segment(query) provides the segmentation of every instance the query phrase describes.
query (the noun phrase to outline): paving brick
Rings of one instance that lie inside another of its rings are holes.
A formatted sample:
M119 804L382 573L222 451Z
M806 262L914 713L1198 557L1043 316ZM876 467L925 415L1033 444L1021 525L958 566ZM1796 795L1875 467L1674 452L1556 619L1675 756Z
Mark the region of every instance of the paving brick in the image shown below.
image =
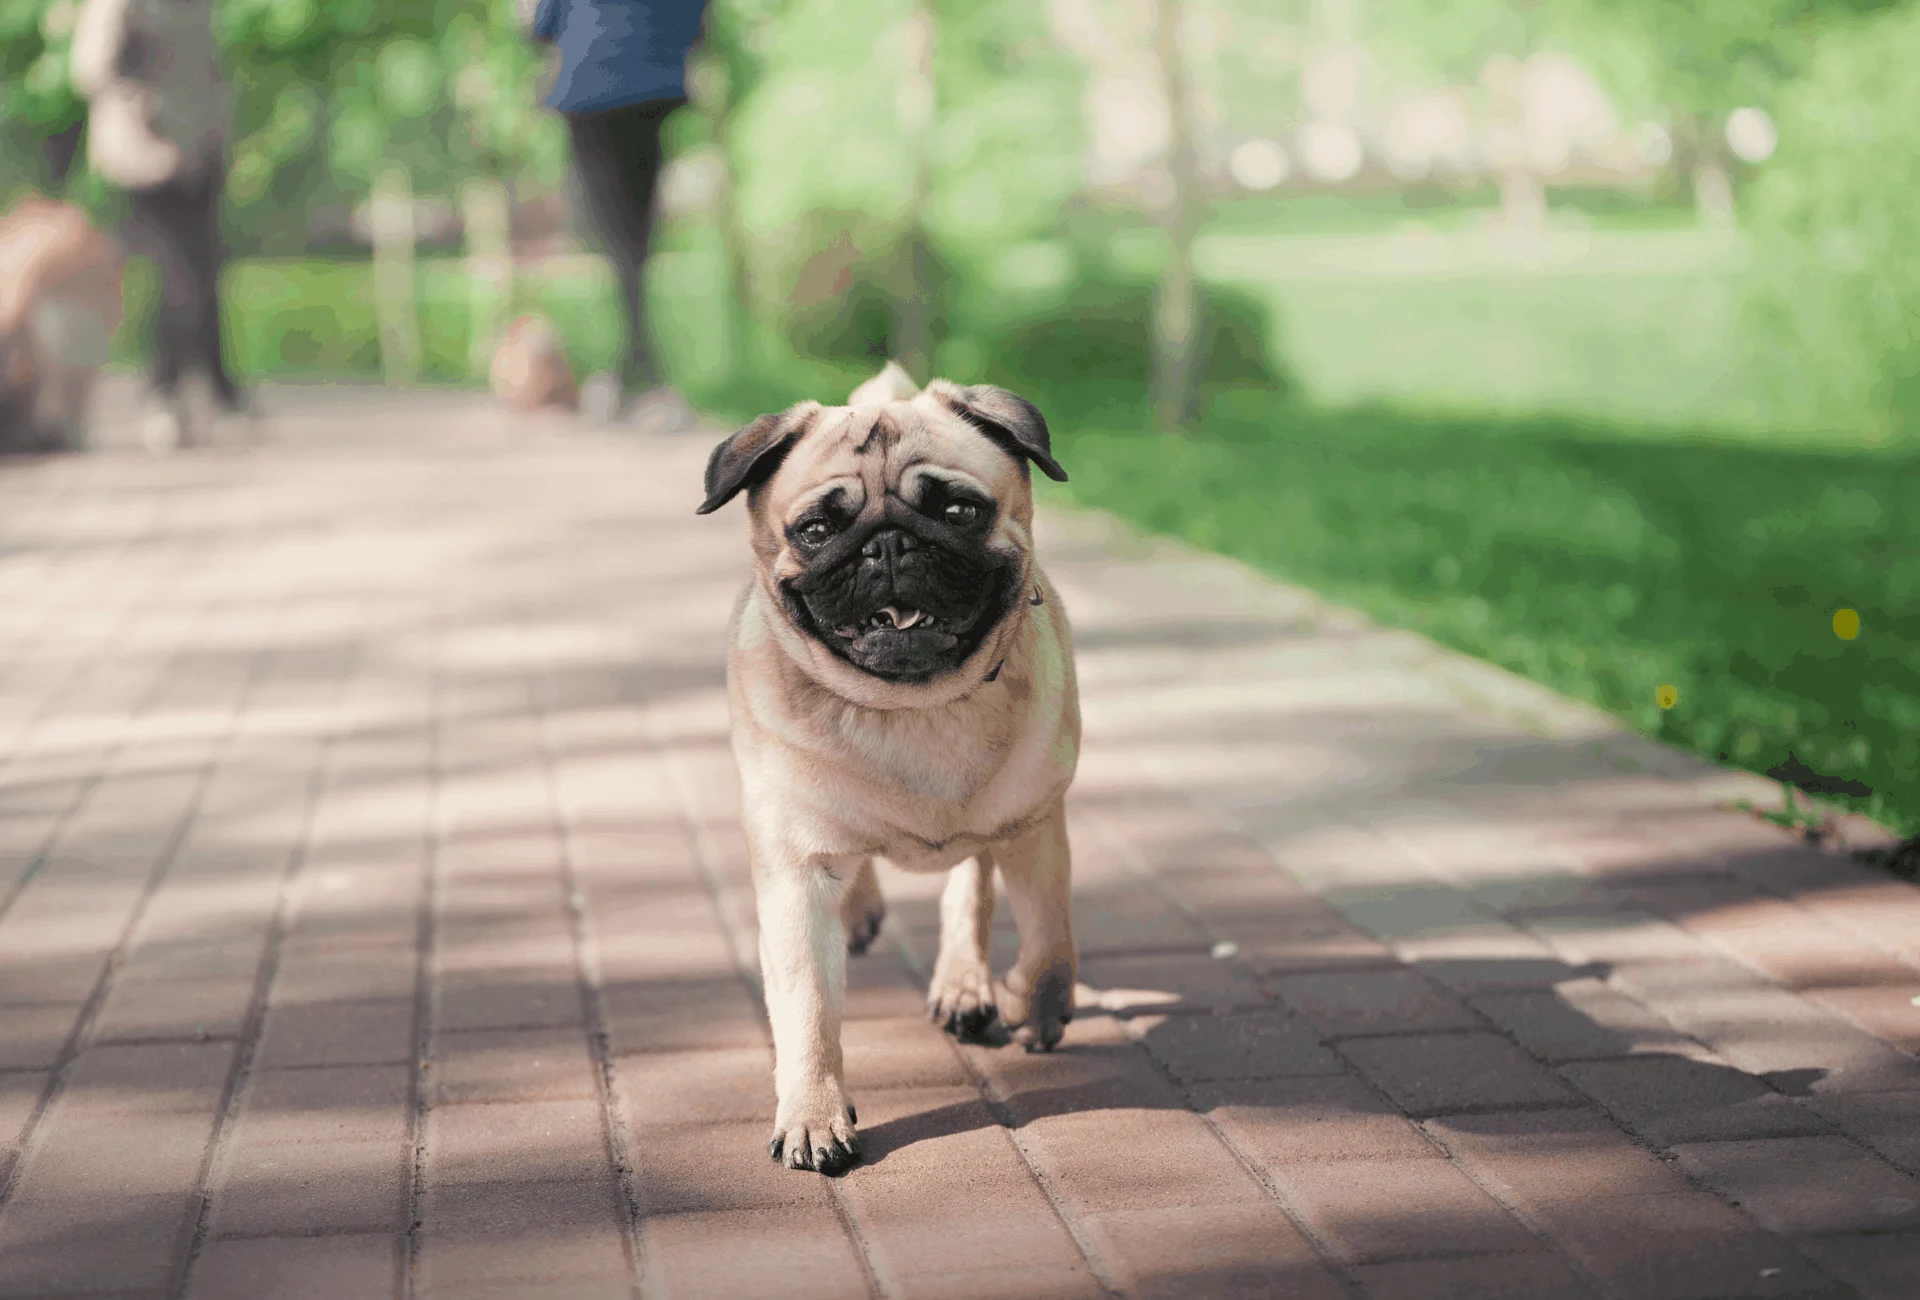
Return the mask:
M1920 1233L1905 1233L1813 1238L1798 1244L1826 1272L1856 1288L1859 1300L1909 1300L1920 1293Z
M56 1003L52 1004L0 1004L0 1022L6 1026L5 1036L0 1036L0 1069L46 1069L56 1064L69 1041L84 1008L82 1003ZM0 987L4 987L4 975L0 975Z
M1554 1064L1577 1060L1623 1057L1637 1050L1675 1046L1691 1042L1654 1013L1598 980L1585 979L1565 983L1550 991L1484 993L1468 999L1472 1007L1518 1041L1535 1058Z
M944 1033L932 1024L924 1013L909 1019L866 1019L842 1023L842 1041L846 1086L857 1093L874 1088L963 1086L971 1082Z
M667 1215L649 1218L640 1226L644 1294L671 1300L726 1296L749 1300L834 1300L868 1293L865 1269L834 1209L823 1200L811 1204L756 1210Z
M149 1115L103 1114L56 1105L24 1162L10 1203L111 1201L120 1196L185 1195L195 1187L214 1133L215 1118L211 1108L203 1115L161 1113ZM142 1153L136 1162L126 1158L132 1150Z
M608 1181L612 1173L605 1122L597 1100L471 1104L436 1107L426 1115L424 1175L432 1184L522 1181Z
M538 969L502 970L490 976L448 978L436 982L433 1001L433 1023L449 1030L495 1029L583 1025L585 1021L585 1008L577 971L571 966Z
M384 1143L397 1146L409 1141L413 1113L412 1068L407 1066L346 1066L254 1071L247 1080L235 1129L235 1141L265 1146L316 1143Z
M1240 960L1250 968L1271 975L1292 972L1378 968L1397 965L1397 957L1383 942L1331 914L1279 924L1253 918L1215 920L1212 927L1237 943Z
M127 1293L144 1299L164 1295L191 1228L194 1203L183 1193L154 1195L104 1189L89 1197L25 1201L15 1198L0 1213L0 1297L40 1297L95 1293ZM111 1250L100 1248L110 1240Z
M760 1007L741 979L731 977L677 982L624 982L605 986L603 1004L613 1049L617 1053L758 1046L770 1041Z
M1661 1015L1735 1065L1754 1074L1771 1077L1785 1076L1793 1086L1817 1092L1858 1092L1920 1087L1920 1061L1870 1034L1841 1017L1783 989L1759 984L1732 986L1682 978L1649 988L1629 988ZM1621 972L1623 982L1633 977Z
M1602 1197L1677 1194L1691 1190L1684 1176L1673 1166L1631 1140L1603 1116L1592 1110L1555 1110L1444 1117L1426 1122L1426 1129L1496 1195L1532 1214L1550 1206L1576 1206Z
M233 1043L183 1044L179 1043L101 1045L88 1048L78 1056L63 1091L63 1106L82 1108L89 1114L152 1114L171 1113L212 1114L221 1101L238 1052Z
M628 1151L641 1216L697 1212L764 1209L819 1201L828 1194L821 1178L789 1170L769 1159L768 1142L774 1129L771 1109L760 1120L634 1128ZM872 1149L873 1102L860 1112L863 1145ZM876 1092L875 1099L892 1095Z
M1283 1079L1199 1085L1193 1089L1194 1105L1222 1128L1236 1145L1264 1167L1296 1163L1351 1159L1396 1160L1439 1158L1440 1152L1394 1107L1368 1085L1352 1077Z
M405 1000L414 998L419 976L418 949L413 942L368 944L344 948L322 941L310 940L282 947L270 997L275 1007L371 1000Z
M1886 1165L1860 1146L1838 1135L1685 1144L1674 1148L1680 1163L1692 1177L1741 1207L1768 1229L1788 1235L1858 1231L1881 1231L1920 1228L1920 1182Z
M1020 1144L1056 1194L1077 1212L1162 1209L1186 1206L1248 1203L1262 1199L1262 1190L1204 1121L1186 1110L1110 1110L1041 1116L1019 1130Z
M244 1140L235 1142L227 1152L211 1192L210 1230L219 1236L299 1236L342 1232L403 1233L409 1225L408 1204L413 1172L413 1152L410 1142L310 1142L268 1145Z
M1920 1176L1920 1092L1890 1092L1832 1096L1813 1096L1806 1101L1808 1107L1909 1174Z
M1084 1275L1085 1261L1019 1156L1007 1131L997 1126L971 1089L898 1090L871 1093L861 1117L868 1159L839 1181L839 1193L851 1212L877 1273L905 1294L967 1294L964 1283L987 1287L982 1293L1017 1294L1018 1278L991 1279L985 1259L998 1260L1001 1273L1058 1271L1048 1285ZM1007 1269L1006 1260L1020 1260L1020 1270Z
M1433 1259L1361 1266L1352 1270L1368 1300L1593 1300L1597 1293L1557 1257L1543 1254L1456 1259Z
M1478 1028L1481 1023L1456 1000L1439 992L1416 972L1404 969L1305 974L1275 978L1274 986L1282 1001L1329 1037Z
M1910 1054L1920 1054L1920 977L1908 981L1862 986L1813 987L1802 990L1804 997L1826 1009L1840 1014L1869 1033Z
M1669 1146L1687 1141L1795 1135L1828 1131L1829 1125L1755 1077L1720 1063L1661 1053L1622 1060L1578 1063L1562 1067L1562 1075L1654 1145Z
M49 1074L34 1072L0 1073L0 1181L10 1173L12 1163L26 1137L28 1129L50 1081Z
M399 1296L404 1240L396 1236L366 1235L307 1238L259 1238L208 1242L197 1258L187 1281L186 1300L380 1300Z
M1176 1078L1186 1082L1343 1073L1344 1067L1313 1030L1296 1018L1278 1012L1253 1012L1238 1014L1193 1014L1169 1016L1135 1016L1129 1026L1143 1046Z
M1206 954L1170 954L1151 956L1106 956L1082 961L1079 973L1081 982L1101 991L1101 1005L1113 1010L1132 1009L1154 1011L1266 1006L1272 1001L1250 976L1233 963L1217 960Z
M203 1041L210 1038L239 1038L244 1032L256 988L252 979L221 979L213 980L116 981L92 1028L91 1039L99 1043L147 1040Z
M1410 1035L1402 1037L1357 1039L1343 1043L1341 1050L1365 1074L1411 1113L1430 1114L1475 1108L1562 1103L1574 1096L1561 1082L1504 1039L1486 1032Z
M1073 926L1077 945L1083 957L1105 954L1186 951L1205 953L1213 944L1205 928L1183 912L1164 894L1149 887L1137 886L1083 891L1076 889L1073 905Z
M479 1284L518 1282L549 1285L630 1277L623 1218L617 1203L617 1188L611 1183L479 1183L430 1186L422 1203L415 1286L428 1291L447 1289L469 1296Z
M1347 1263L1363 1263L1426 1255L1521 1253L1538 1250L1538 1243L1519 1222L1452 1164L1444 1160L1416 1159L1408 1160L1359 1160L1274 1166L1270 1173L1290 1209Z
M770 1133L775 1106L772 1051L764 1046L707 1051L640 1054L619 1058L614 1065L615 1090L628 1124L637 1127L764 1120Z
M993 1095L1004 1104L1016 1123L1023 1124L1045 1115L1070 1114L1102 1109L1181 1109L1184 1104L1142 1048L1123 1037L1114 1022L1103 1017L1076 1016L1059 1051L1044 1055L971 1046L962 1049L974 1069L986 1079Z
M1177 1298L1195 1296L1247 1298L1282 1295L1307 1300L1342 1300L1348 1293L1281 1210L1270 1201L1240 1205L1213 1205L1107 1212L1088 1216L1080 1222L1092 1252L1129 1296Z
M389 1000L280 1006L268 1010L254 1063L257 1068L268 1069L302 1066L405 1063L414 1060L415 1006L411 1001Z
M1604 1198L1576 1205L1554 1206L1536 1217L1552 1240L1613 1300L1696 1300L1700 1297L1818 1297L1842 1300L1846 1293L1818 1275L1786 1241L1759 1230L1752 1222L1707 1193L1696 1191L1670 1195Z
M600 1090L599 1069L584 1033L574 1028L548 1029L449 1031L437 1029L432 1038L430 1083L435 1104L470 1102L537 1101L598 1098Z

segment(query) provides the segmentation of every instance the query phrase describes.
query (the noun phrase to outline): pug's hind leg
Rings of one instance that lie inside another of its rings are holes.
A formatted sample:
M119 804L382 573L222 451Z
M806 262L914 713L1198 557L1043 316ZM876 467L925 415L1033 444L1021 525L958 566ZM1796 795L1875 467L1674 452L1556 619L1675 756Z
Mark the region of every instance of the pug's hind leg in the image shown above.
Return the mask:
M760 936L760 965L775 1050L776 1119L768 1154L788 1167L834 1174L856 1162L859 1152L854 1110L845 1092L841 1032L846 966L846 936L841 922L838 883L820 866L806 862L756 863L754 877Z
M952 868L940 901L941 930L939 952L927 998L932 1019L947 1031L966 1041L986 1041L997 1020L988 949L994 902L994 860L984 852Z
M877 882L877 869L873 859L866 859L857 870L847 887L841 903L841 915L847 936L847 951L855 956L864 954L878 935L886 912L885 903Z
M1057 806L1050 817L995 850L1019 932L1021 946L1014 966L1006 976L1002 1013L1014 1039L1031 1052L1051 1050L1060 1040L1073 1015L1078 958L1071 930L1070 907L1071 860L1063 809Z

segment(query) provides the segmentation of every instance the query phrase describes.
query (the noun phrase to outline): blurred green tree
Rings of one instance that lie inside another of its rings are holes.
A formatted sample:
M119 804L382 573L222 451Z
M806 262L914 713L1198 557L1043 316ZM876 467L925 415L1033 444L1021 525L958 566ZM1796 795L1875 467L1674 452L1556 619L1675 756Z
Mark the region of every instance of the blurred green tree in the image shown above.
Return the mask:
M1920 433L1920 240L1913 223L1914 196L1920 193L1920 76L1920 7L1910 5L1827 33L1813 49L1805 74L1778 99L1780 147L1754 186L1749 218L1756 243L1757 288L1751 304L1762 342L1782 363L1772 369L1784 404L1812 409L1826 419L1863 420L1887 437Z

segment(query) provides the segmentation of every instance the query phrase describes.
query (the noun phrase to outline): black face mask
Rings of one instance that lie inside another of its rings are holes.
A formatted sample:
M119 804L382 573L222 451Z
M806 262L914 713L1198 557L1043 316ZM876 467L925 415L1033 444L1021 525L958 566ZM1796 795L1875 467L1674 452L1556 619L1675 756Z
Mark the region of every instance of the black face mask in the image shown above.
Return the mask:
M1013 605L1019 576L1017 561L988 549L993 520L990 514L965 527L950 526L888 493L869 503L857 518L807 557L804 571L781 585L792 616L820 642L861 670L890 681L925 682L964 663Z

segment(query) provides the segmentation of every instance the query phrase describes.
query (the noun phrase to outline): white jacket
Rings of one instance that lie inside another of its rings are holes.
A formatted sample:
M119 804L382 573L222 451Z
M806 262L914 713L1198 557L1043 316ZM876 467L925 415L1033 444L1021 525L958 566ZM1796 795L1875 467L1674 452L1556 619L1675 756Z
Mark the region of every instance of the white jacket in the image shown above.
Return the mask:
M228 125L229 93L217 61L211 0L83 0L72 35L70 65L74 87L89 102L88 151L93 169L120 187L138 190L196 177L221 162Z

